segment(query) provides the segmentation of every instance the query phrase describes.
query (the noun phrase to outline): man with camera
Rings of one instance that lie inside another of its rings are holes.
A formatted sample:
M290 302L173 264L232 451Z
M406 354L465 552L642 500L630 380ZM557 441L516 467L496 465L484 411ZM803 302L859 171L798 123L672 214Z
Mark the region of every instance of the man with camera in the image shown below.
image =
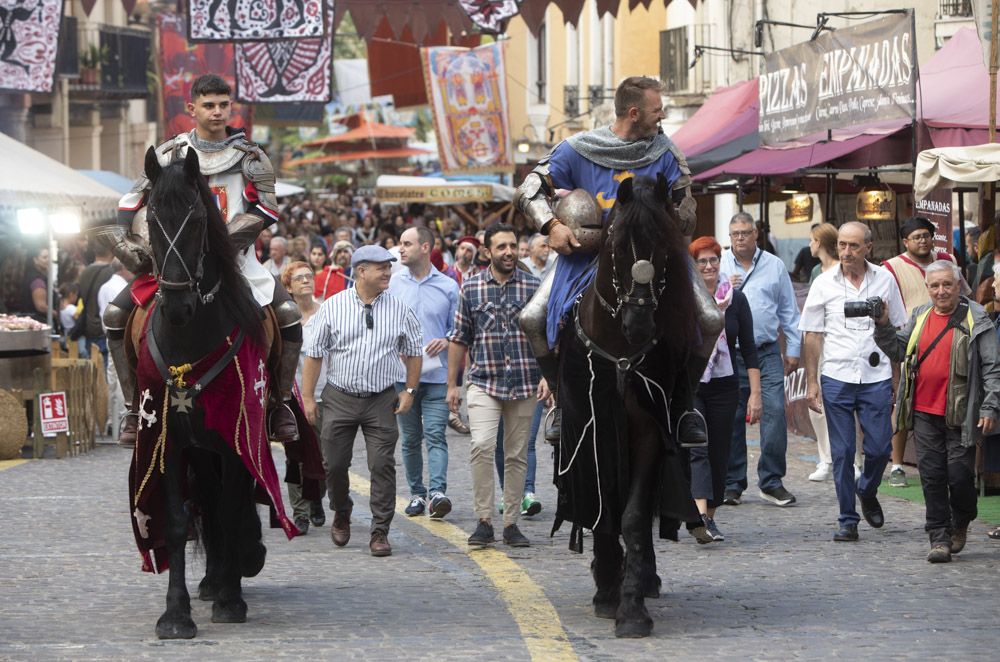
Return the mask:
M902 372L897 397L897 429L913 430L918 464L926 507L925 529L929 535L931 547L927 560L932 563L947 562L965 546L969 524L977 515L977 496L974 482L976 445L980 438L992 432L1000 414L1000 349L994 327L983 307L961 294L963 281L959 267L948 259L932 262L925 270L925 281L931 302L917 307L905 328L898 331L890 326L884 310L876 318L875 340L892 361L902 361Z
M818 413L825 409L834 469L833 473L840 512L834 541L858 541L857 525L860 519L856 509L856 495L860 498L862 514L869 525L876 529L884 525L884 515L876 495L891 451L892 371L890 361L874 342L875 319L883 318L894 327L902 326L907 318L896 281L888 271L865 261L872 247L871 229L859 222L847 222L838 231L839 268L830 269L818 276L811 287L801 315L799 329L804 332L803 346L809 407ZM855 415L863 432L864 467L860 480L855 482L853 459L856 445Z

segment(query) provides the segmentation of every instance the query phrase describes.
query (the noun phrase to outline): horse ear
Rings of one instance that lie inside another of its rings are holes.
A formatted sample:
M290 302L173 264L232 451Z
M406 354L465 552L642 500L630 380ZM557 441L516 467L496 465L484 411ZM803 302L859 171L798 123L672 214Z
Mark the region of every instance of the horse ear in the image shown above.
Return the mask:
M195 179L200 176L200 166L197 154L194 149L189 147L186 151L186 155L184 161L184 171L186 176L190 179Z
M665 203L669 201L671 197L670 192L670 187L668 181L662 173L657 173L655 192L657 199Z
M619 184L618 190L616 196L617 200L624 204L626 204L630 202L633 196L633 177L628 177Z
M150 146L146 152L144 165L145 175L149 181L155 183L162 171L154 146Z

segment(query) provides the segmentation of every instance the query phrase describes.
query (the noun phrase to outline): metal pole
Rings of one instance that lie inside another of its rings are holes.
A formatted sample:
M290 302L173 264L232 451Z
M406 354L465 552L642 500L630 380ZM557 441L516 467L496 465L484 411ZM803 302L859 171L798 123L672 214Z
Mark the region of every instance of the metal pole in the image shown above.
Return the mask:
M997 0L992 0L991 30L990 63L989 73L990 77L989 139L989 143L995 142L996 128L996 104L997 98L996 89L998 65L998 42L997 38L998 20L998 12L1000 12L1000 2Z
M47 309L46 318L49 329L50 336L54 335L53 316L53 308L54 286L58 271L58 249L52 228L51 222L47 221L48 229L49 267L46 290L47 302Z
M964 215L964 193L958 192L958 220L960 229L959 236L959 250L960 262L964 269L968 268L965 239L966 233ZM973 288L976 286L970 284Z

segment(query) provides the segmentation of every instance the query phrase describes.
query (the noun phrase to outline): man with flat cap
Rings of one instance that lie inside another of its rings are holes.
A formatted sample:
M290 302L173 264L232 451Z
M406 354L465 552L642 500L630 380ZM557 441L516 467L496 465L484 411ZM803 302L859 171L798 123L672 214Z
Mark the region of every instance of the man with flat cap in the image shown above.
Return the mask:
M316 327L304 350L306 356L302 376L302 395L308 420L313 423L316 418L315 386L320 375L323 357L327 359L326 385L322 392L323 411L321 437L331 509L335 512L330 535L335 545L343 547L350 540L350 520L353 504L349 494L349 470L355 438L359 425L364 435L371 481L370 507L372 514L370 553L374 556L390 556L391 548L387 537L395 506L396 482L394 454L398 438L397 415L405 414L410 408L420 379L423 343L419 323L411 308L387 292L394 258L383 246L371 245L362 247L353 253L351 265L356 287L339 292L325 301L316 314ZM394 386L398 381L406 384L397 396Z
M925 280L925 268L937 260L955 261L954 257L945 251L934 250L934 241L936 226L929 219L916 215L905 220L900 227L900 235L905 251L899 255L884 261L883 266L895 277L908 317L917 308L931 302ZM892 440L892 465L889 478L890 487L907 487L905 471L902 466L907 437L907 431L895 431Z

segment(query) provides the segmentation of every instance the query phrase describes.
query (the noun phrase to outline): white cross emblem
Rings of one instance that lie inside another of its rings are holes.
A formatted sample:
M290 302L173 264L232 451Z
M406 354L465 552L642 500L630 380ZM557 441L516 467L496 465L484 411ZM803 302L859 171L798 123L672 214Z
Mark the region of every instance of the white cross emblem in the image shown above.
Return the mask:
M148 523L151 519L151 517L145 514L137 508L136 508L133 514L136 520L140 535L144 539L149 539Z
M171 406L179 413L187 413L193 406L192 400L187 390L176 390L171 392Z
M259 359L259 377L254 383L254 391L259 393L259 401L262 408L263 408L266 397L266 387L267 383L265 379L265 365L263 361Z
M142 430L143 421L145 421L147 429L152 429L152 427L157 421L155 409L151 409L148 413L145 409L145 404L152 401L152 397L149 389L148 388L142 391L138 414L141 420L139 422L138 429Z

